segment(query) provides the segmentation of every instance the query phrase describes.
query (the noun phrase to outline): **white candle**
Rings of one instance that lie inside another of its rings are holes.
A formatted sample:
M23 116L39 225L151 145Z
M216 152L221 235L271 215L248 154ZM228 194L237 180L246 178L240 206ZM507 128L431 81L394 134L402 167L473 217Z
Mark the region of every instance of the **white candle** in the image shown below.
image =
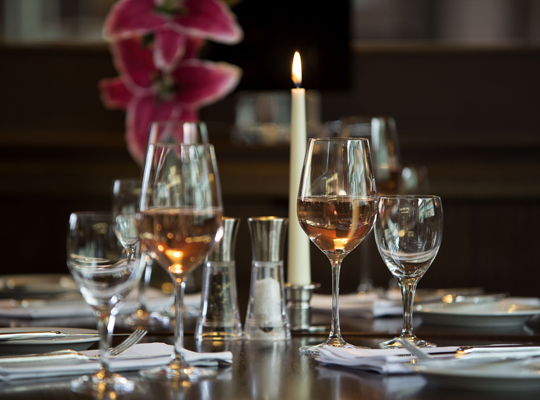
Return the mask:
M303 231L298 221L297 212L297 201L301 174L306 148L307 137L306 130L305 89L299 87L302 81L300 56L297 51L294 56L292 71L293 78L296 88L292 89L290 143L290 173L289 196L289 222L288 245L288 282L292 285L306 285L311 283L309 240L307 236Z

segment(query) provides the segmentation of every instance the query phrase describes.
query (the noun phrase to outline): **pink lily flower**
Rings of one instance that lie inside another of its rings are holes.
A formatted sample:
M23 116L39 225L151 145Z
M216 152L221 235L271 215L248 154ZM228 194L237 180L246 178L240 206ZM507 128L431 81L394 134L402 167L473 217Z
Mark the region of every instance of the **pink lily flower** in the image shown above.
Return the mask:
M242 40L243 33L236 21L236 17L221 0L121 0L112 7L105 23L104 30L105 37L111 40L115 40L167 29L172 30L183 35L192 36L224 43L233 44Z
M171 72L163 72L155 67L151 49L142 47L140 37L119 41L113 45L113 54L120 74L119 78L101 80L100 85L103 102L109 108L127 109L127 126L126 139L129 152L137 162L142 163L148 139L148 129L152 121L177 120L198 121L197 110L222 98L235 88L241 76L241 70L236 66L225 63L216 63L194 59L183 59Z

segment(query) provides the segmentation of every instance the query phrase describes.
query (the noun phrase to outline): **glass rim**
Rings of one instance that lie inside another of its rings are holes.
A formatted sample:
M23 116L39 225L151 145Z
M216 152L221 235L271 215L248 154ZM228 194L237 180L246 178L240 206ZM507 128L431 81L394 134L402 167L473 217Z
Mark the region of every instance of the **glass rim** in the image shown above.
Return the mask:
M437 195L412 195L414 194L408 195L403 195L397 194L395 195L380 195L379 194L378 199L408 199L412 200L417 199L440 199L441 197Z
M148 148L153 147L179 147L177 148L186 147L203 147L207 148L212 149L214 148L213 144L207 143L174 143L160 142L156 142L148 145Z
M156 120L158 121L153 121L150 126L159 125L182 125L186 124L201 125L206 125L206 122L202 121L197 121L177 120Z
M325 137L321 138L310 138L309 140L310 142L321 141L364 141L369 143L369 139L367 138L353 137Z

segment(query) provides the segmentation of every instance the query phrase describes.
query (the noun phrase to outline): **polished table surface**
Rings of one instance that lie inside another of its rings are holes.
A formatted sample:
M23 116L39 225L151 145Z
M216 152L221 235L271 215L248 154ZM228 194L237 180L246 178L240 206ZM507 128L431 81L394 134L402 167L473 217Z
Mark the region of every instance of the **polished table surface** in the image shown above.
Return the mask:
M228 350L233 353L234 362L232 367L219 369L217 378L192 383L188 382L173 384L143 380L135 373L124 374L136 380L137 385L135 393L119 396L120 399L153 399L168 400L215 399L224 400L263 399L297 400L360 399L364 400L377 399L507 399L539 399L540 392L515 392L471 391L439 388L427 383L420 375L384 375L322 365L311 357L300 355L298 351L299 346L318 343L326 337L325 332L314 334L293 334L292 340L283 342L239 341L223 343L196 342L188 332L185 342L186 348L198 351L217 351ZM540 344L540 321L536 317L525 326L513 329L471 329L423 326L418 322L418 335L439 345L459 345L501 343L519 343ZM75 399L90 398L71 392L69 384L72 377L61 377L39 380L34 379L0 383L0 399ZM355 318L342 318L343 337L352 344L376 348L379 342L392 337L401 324L400 318L365 320ZM147 336L144 341L158 341L173 343L170 334ZM329 315L315 315L314 325L328 323Z

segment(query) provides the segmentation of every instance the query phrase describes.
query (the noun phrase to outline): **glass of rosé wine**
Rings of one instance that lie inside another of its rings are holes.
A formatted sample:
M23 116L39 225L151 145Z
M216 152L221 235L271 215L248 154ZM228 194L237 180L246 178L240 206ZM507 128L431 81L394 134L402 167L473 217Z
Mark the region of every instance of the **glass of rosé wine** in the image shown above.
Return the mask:
M372 229L377 213L377 194L368 139L357 138L321 138L309 140L301 178L297 207L299 223L310 239L329 258L332 269L332 318L329 338L321 344L301 347L300 351L305 354L317 354L321 346L357 348L344 341L340 333L339 312L339 280L341 265L344 258L361 243Z
M375 225L375 233L376 243L381 257L392 274L396 279L401 290L403 307L403 328L400 337L381 343L380 348L399 348L403 347L398 339L405 339L420 347L435 347L435 345L417 338L413 332L412 324L413 304L417 283L431 265L439 250L442 241L443 221L443 211L440 196L430 196L396 195L394 196L381 196L379 200L377 221Z
M207 255L223 235L222 220L223 209L216 161L213 145L179 144L167 144L155 143L148 146L142 182L140 208L137 218L142 251L146 251L152 257L171 275L174 284L175 302L175 350L171 362L167 366L141 371L141 375L145 378L173 381L194 380L217 375L213 369L191 367L185 360L183 352L183 320L182 315L183 299L186 277L193 270L201 265Z

